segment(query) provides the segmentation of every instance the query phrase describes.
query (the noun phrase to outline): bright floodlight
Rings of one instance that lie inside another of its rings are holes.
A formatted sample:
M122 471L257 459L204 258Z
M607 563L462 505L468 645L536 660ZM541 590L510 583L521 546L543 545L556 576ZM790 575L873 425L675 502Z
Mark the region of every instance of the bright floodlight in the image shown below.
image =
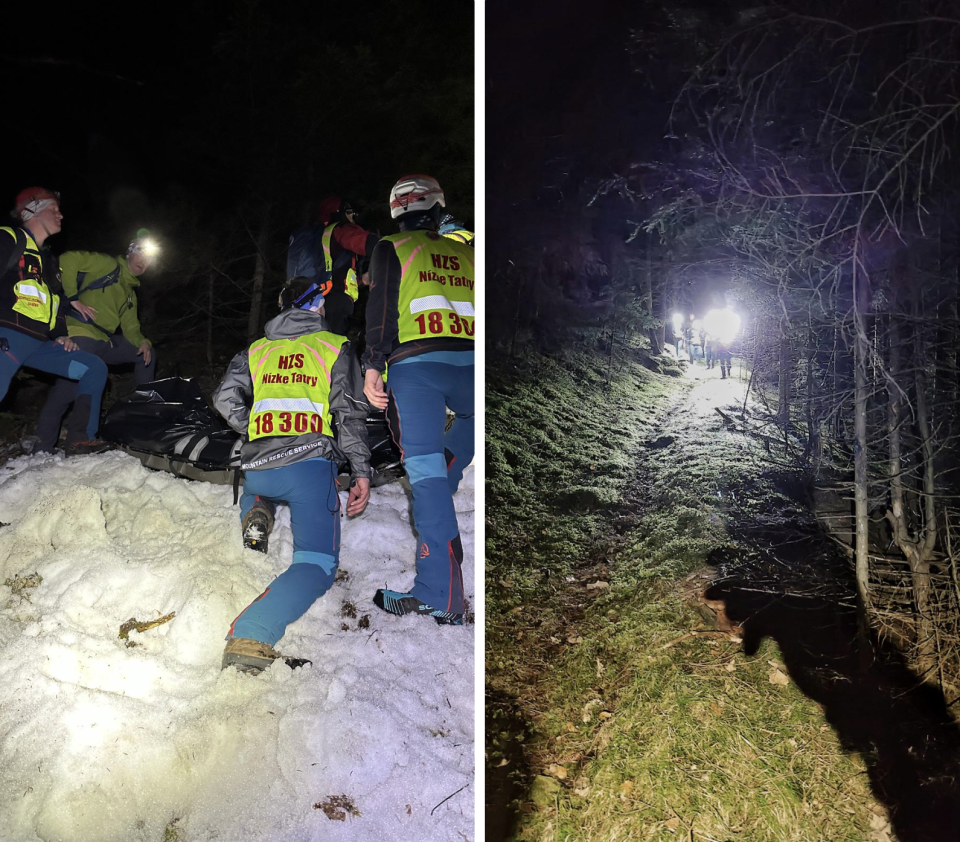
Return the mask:
M715 309L707 313L704 319L704 326L708 334L717 338L720 342L728 344L736 338L740 328L740 317L728 307L721 310Z
M675 312L671 317L675 333L679 333L683 322L683 318L682 314Z
M150 257L156 256L160 250L158 243L152 239L145 238L142 243L142 250L145 256Z

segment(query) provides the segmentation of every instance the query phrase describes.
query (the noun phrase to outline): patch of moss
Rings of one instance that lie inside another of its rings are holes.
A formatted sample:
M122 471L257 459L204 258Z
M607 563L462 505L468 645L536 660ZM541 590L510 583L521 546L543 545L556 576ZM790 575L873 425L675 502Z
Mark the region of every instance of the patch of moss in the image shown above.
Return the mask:
M489 367L486 406L487 533L486 564L497 576L519 574L521 578L538 580L543 569L559 577L587 559L610 526L604 511L619 504L633 476L635 461L632 455L653 426L675 385L643 368L633 349L625 345L612 362L583 351L550 358L533 355L524 360L522 368Z

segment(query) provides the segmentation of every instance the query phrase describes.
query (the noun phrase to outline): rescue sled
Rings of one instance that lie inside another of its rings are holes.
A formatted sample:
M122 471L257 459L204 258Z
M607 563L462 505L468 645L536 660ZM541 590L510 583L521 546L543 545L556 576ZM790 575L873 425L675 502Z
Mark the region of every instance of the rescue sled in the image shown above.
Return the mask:
M237 486L242 483L242 473L239 468L242 439L208 404L198 384L190 378L172 377L145 384L129 396L116 402L108 411L99 433L100 438L115 444L122 450L138 458L145 467L168 472L182 478ZM372 485L379 486L403 476L399 452L390 438L384 412L371 410L366 420L373 472Z

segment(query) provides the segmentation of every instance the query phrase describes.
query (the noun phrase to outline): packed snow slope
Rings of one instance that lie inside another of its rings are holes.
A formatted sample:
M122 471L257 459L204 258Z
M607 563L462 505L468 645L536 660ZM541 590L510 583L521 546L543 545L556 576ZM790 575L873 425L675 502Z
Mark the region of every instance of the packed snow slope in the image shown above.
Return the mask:
M389 616L371 604L376 587L405 589L412 584L415 543L407 491L399 482L373 490L369 507L358 519L343 519L340 573L335 586L289 629L277 648L289 655L311 659L312 665L294 671L279 662L257 677L219 669L224 637L233 619L292 559L289 509L281 506L267 556L243 548L231 489L148 471L135 459L117 452L65 460L58 456L22 457L0 468L0 581L0 649L0 839L11 842L184 842L251 840L473 840L474 768L474 626L438 626L430 618ZM474 602L474 475L471 467L455 500L462 530L468 598ZM121 640L122 624L157 620L176 612L171 620Z

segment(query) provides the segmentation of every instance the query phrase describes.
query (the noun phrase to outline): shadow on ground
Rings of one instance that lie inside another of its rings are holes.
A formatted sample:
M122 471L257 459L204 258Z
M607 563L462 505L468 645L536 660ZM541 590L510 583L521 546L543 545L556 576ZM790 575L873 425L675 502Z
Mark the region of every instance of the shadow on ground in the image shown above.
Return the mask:
M527 764L523 749L524 742L532 735L532 728L523 716L517 703L507 695L487 686L485 712L486 783L485 798L485 839L494 842L512 839L520 816L520 806L528 796L528 790L533 775Z
M719 569L721 578L707 590L707 598L724 600L728 618L742 625L746 654L756 653L764 637L776 641L792 679L807 696L820 704L846 750L863 755L875 796L889 809L890 820L900 842L927 842L932 839L960 839L960 730L949 714L947 702L939 689L921 683L895 650L880 648L871 654L869 667L861 667L855 611L849 606L852 584L844 559L839 559L826 538L807 525L794 525L776 530L754 529L739 539L758 550L745 563L742 554L721 550L710 559Z

